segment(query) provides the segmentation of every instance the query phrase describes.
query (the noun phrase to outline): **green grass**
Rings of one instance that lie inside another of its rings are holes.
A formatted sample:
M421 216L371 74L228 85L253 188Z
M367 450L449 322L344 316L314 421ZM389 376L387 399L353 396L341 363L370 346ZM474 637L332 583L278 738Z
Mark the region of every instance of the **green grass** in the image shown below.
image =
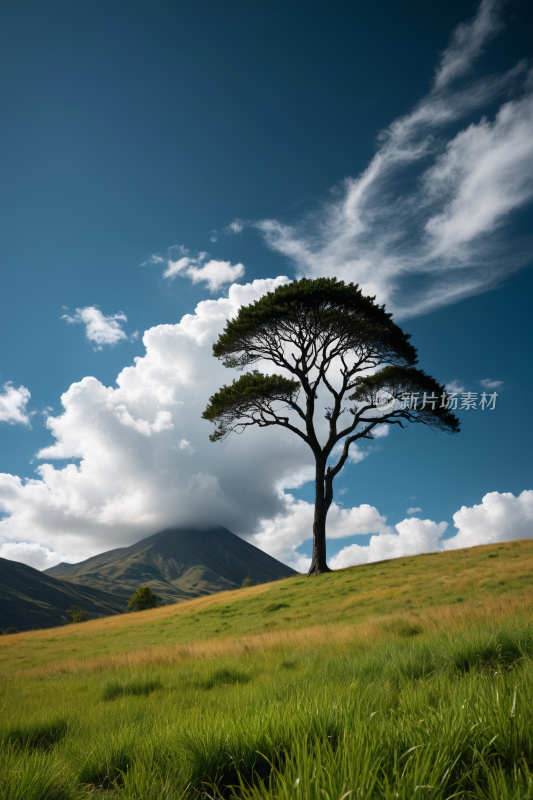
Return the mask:
M389 614L433 614L440 609L453 606L476 609L481 605L514 602L519 596L530 597L533 590L533 540L515 542L401 559L342 570L308 581L298 576L274 583L213 595L151 611L128 614L56 629L0 637L0 672L45 669L51 663L110 657L114 659L145 648L153 653L155 648L168 648L228 637L259 636L266 631L304 631L318 626L359 625Z
M177 611L196 632L187 645L165 645L94 658L104 639L114 652L113 634L122 630L104 626L107 620L64 629L1 638L19 642L0 676L0 800L79 800L83 798L114 798L118 800L207 800L218 797L251 800L354 800L361 798L490 798L494 800L533 800L533 592L520 586L506 600L487 592L470 593L465 589L475 572L479 581L519 580L527 554L511 561L512 553L526 543L512 543L488 561L489 548L449 556L429 556L352 569L308 581L299 578L187 604L189 609L161 609L125 618L129 635L149 636L148 627L173 628ZM428 605L433 586L466 560L468 575L460 568L448 603ZM248 634L207 636L228 617L236 629L246 606L255 623ZM383 592L405 591L399 571L409 569L410 598L419 593L414 612L383 596ZM303 606L319 619L314 627L302 623L294 609ZM322 606L335 607L338 616L324 626ZM257 620L277 623L272 632L257 633ZM52 647L47 659L30 649L37 644ZM76 661L62 660L72 646L77 647ZM350 608L364 602L363 610L346 618ZM199 631L199 619L210 621ZM515 574L508 565L521 567Z

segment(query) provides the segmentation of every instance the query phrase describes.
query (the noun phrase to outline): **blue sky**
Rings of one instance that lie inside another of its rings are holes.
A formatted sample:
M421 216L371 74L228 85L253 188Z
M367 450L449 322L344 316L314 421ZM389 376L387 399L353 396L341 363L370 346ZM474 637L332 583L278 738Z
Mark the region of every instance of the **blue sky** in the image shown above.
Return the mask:
M459 412L463 432L449 438L415 425L363 445L337 482L328 552L337 566L389 555L533 535L533 491L530 461L531 434L521 415L532 389L529 369L533 174L531 5L525 2L335 3L95 2L23 2L4 7L0 29L3 119L0 262L2 266L0 384L0 555L43 567L133 542L170 524L222 524L302 570L310 551L310 458L297 444L259 432L214 446L200 414L208 398L229 375L208 354L226 315L275 286L277 277L332 275L358 282L392 311L419 350L421 368L462 391L498 391L496 410Z

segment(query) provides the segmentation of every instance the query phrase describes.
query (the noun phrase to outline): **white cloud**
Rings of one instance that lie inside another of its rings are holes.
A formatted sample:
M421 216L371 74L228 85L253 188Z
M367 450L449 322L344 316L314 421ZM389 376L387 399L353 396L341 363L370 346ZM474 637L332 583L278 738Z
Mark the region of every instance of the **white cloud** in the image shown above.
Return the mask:
M228 232L236 234L241 233L244 228L246 224L243 220L237 219L229 224L226 229Z
M122 328L121 323L127 321L126 315L122 312L112 315L106 316L95 306L76 309L75 315L71 316L65 314L61 318L66 320L70 324L82 323L86 326L86 336L89 341L95 343L96 349L101 350L103 345L114 345L122 340L127 340L128 337Z
M451 394L459 394L465 392L465 387L463 383L459 380L452 380L445 384L446 391Z
M396 558L428 552L442 551L533 537L533 490L525 490L517 497L510 493L491 492L483 497L481 504L470 507L463 507L453 515L454 525L459 532L448 538L442 538L449 525L445 522L437 522L411 517L395 525L396 532L390 530L371 537L369 545L365 546L352 544L344 548L330 559L329 564L334 569L391 558ZM407 513L415 510L410 508Z
M189 454L193 454L196 450L196 448L191 445L187 440L188 439L183 438L178 442L178 446L180 450L183 450L189 453Z
M480 386L481 384L486 391L494 390L503 385L503 381L487 379L479 380Z
M196 258L190 256L188 250L181 246L173 246L170 250L176 249L181 253L181 257L174 261L169 258L163 277L172 280L178 276L186 276L190 278L193 284L203 282L207 284L211 292L216 292L224 285L233 283L244 275L245 269L241 263L232 266L230 261L211 260L204 264L208 254L204 252L200 253Z
M444 549L450 549L533 537L533 490L525 490L516 497L511 493L504 493L492 492L484 496L481 504L470 507L463 507L453 515L454 524L458 529L458 533L444 542Z
M18 424L29 425L30 422L26 407L31 397L29 390L23 386L16 388L12 385L12 382L6 382L3 387L3 393L0 393L0 422L7 422L10 424Z
M384 533L371 537L369 545L365 546L353 544L344 548L331 559L329 563L333 570L353 565L435 551L440 548L441 538L448 526L447 522L436 523L430 520L422 520L415 518L410 518L402 521L395 526L396 532Z
M469 23L462 23L456 29L452 37L450 44L444 53L435 77L435 88L441 89L468 71L474 60L481 54L484 44L502 27L497 18L496 12L499 4L492 0L483 0L474 19Z
M69 555L68 560L77 560L110 547L131 543L162 528L177 524L223 525L245 536L257 530L258 520L274 517L286 508L279 486L292 487L308 477L312 455L304 444L280 431L249 430L244 437L233 437L215 445L208 441L211 426L200 417L211 395L232 377L212 355L213 341L242 304L248 304L289 280L282 277L229 287L228 297L200 302L194 314L186 314L177 325L159 325L144 333L145 354L120 373L115 386L105 386L92 376L73 384L61 398L62 412L45 420L54 441L37 454L43 462L33 478L24 480L14 475L0 474L0 503L7 515L0 523L0 541L25 541L31 530L32 542ZM64 466L54 466L53 459L80 459Z
M299 571L308 570L311 560L297 552L297 548L312 535L314 506L302 500L296 500L292 495L279 493L282 506L279 514L272 517L260 520L260 531L251 537L250 541L271 555L288 564ZM328 514L327 527L328 539L345 538L351 536L385 532L390 530L386 523L386 517L381 516L375 508L367 504L345 510L334 502Z
M0 558L3 558L20 562L40 570L46 569L55 565L65 559L63 555L39 544L22 542L6 542L0 545Z
M412 508L408 508L406 512L409 515L411 515L422 512L422 509L419 507L410 507Z
M390 430L390 426L386 424L382 424L384 425L379 425L374 428L372 432L375 438L382 438L388 436Z
M458 27L440 62L432 91L407 114L394 121L381 135L379 148L364 173L346 181L333 200L328 200L317 213L307 215L298 223L289 225L274 219L232 223L228 230L237 233L246 225L259 229L269 247L288 258L296 268L298 277L331 275L360 284L365 294L376 295L398 319L417 315L488 288L500 277L528 262L531 241L514 236L512 246L505 240L505 225L511 215L531 202L533 195L533 83L523 62L501 76L470 80L465 74L498 27L495 3L483 0L474 21ZM503 99L507 100L493 118L481 115ZM476 114L477 120L455 134L457 123ZM466 79L459 86L451 83L464 74Z

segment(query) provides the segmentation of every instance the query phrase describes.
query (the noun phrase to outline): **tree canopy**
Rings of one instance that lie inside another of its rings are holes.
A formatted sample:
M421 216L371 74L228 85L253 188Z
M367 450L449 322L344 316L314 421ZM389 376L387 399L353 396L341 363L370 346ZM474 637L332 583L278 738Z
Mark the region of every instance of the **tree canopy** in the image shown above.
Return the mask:
M417 351L389 313L371 297L364 296L358 286L332 278L304 279L280 287L239 310L237 317L228 321L212 352L227 367L241 370L261 362L288 374L265 374L253 369L220 390L210 398L202 417L216 424L210 439L214 442L254 425L261 427L276 425L290 430L308 444L314 454L316 466L315 518L313 528L313 557L309 575L328 571L325 556L325 520L334 495L332 481L345 464L351 444L360 438L373 439L372 429L379 424L423 423L435 430L452 434L459 431L459 421L451 411L444 386L417 367ZM329 398L323 410L328 426L324 434L316 415L323 393ZM334 449L341 441L343 445L336 463L327 465Z
M160 607L164 605L162 598L155 594L149 586L139 587L128 599L128 611L140 611Z
M76 623L86 621L88 620L88 612L76 606L71 606L65 613L69 619L71 623Z

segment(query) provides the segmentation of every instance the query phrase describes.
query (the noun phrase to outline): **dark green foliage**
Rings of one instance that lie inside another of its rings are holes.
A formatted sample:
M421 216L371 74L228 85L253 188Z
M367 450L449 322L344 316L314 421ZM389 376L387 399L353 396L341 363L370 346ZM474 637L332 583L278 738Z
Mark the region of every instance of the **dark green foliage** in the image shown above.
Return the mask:
M41 724L37 723L19 727L14 727L9 730L6 735L6 741L16 745L22 749L30 751L35 750L49 751L64 737L67 731L67 724L65 720L60 719L54 721Z
M128 600L128 611L139 611L162 607L164 604L161 598L152 591L150 587L144 586L136 590L132 596Z
M138 679L125 683L115 680L107 683L104 688L103 695L103 700L113 700L119 697L128 696L147 696L157 689L161 689L163 684L158 680L148 680Z
M223 358L224 366L241 368L257 361L263 357L263 351L271 346L269 339L278 339L284 334L297 336L302 334L310 340L338 340L343 350L357 350L362 347L379 353L383 359L391 358L394 362L409 365L416 363L416 350L409 342L410 335L404 333L392 320L392 315L374 302L375 298L365 297L357 285L345 283L334 278L320 278L315 280L304 278L288 285L279 287L248 306L242 306L236 318L229 320L218 341L213 346L213 353L218 358Z
M20 632L15 628L9 625L9 627L3 630L0 629L0 635L9 635L14 634Z
M77 623L89 620L88 619L88 613L84 610L76 606L72 606L65 612L71 623Z
M279 375L265 376L255 370L244 375L229 386L224 385L222 389L210 398L209 404L203 413L201 418L217 423L218 427L210 437L213 442L225 437L230 431L234 420L244 418L263 407L266 414L271 403L275 401L287 402L296 400L300 387L300 383L283 377Z
M241 588L247 588L256 585L256 581L255 581L249 576L247 576L243 581L241 585Z

